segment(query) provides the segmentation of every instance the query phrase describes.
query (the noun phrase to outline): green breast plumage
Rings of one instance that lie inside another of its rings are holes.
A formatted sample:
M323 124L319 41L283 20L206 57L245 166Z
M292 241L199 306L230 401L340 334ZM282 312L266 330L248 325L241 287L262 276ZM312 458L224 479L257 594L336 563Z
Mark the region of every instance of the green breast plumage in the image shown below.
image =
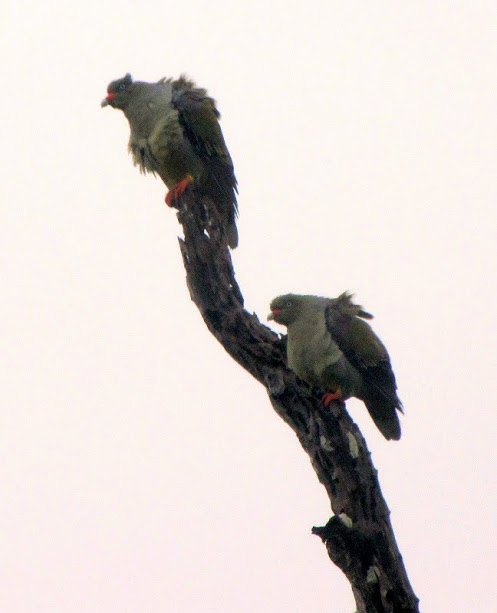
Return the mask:
M158 174L170 189L187 174L191 174L194 178L198 178L203 166L184 135L183 130L180 124L178 111L173 107L165 94L164 98L156 96L153 100L144 100L138 108L134 108L132 113L127 113L131 131L129 143L129 150L133 157L133 161L144 173L149 172ZM143 112L143 105L147 106L147 113Z
M287 354L289 367L301 378L315 385L320 385L323 371L339 360L342 354L338 346L333 341L327 329L323 311L318 311L288 326L288 337Z

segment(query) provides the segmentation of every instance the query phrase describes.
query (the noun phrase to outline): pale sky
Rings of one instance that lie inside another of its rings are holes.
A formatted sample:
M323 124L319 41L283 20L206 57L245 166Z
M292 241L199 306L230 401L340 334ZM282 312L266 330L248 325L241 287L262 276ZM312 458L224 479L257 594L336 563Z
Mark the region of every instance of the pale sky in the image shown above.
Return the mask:
M1 238L2 405L0 431L0 611L8 613L227 613L349 613L355 609L350 587L310 529L330 518L329 502L293 432L274 414L263 388L236 364L208 332L188 294L176 236L182 234L174 213L163 204L165 188L157 178L140 176L127 153L128 125L120 111L99 108L108 82L130 71L136 79L153 80L186 72L217 99L239 184L239 247L232 256L247 308L265 320L271 298L286 291L335 296L348 288L375 317L374 327L389 349L405 409L401 442L385 442L360 401L347 402L368 441L408 572L424 613L490 612L495 607L496 495L496 269L497 6L494 1L365 1L138 2L106 0L77 3L5 1L0 14L2 63Z

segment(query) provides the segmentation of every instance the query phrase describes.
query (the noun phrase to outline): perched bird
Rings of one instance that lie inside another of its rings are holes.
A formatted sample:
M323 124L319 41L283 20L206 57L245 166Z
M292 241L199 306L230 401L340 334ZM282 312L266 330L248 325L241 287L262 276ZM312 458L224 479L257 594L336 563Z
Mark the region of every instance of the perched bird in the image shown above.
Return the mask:
M170 190L166 196L166 203L171 206L190 183L194 182L201 193L210 197L217 206L225 231L228 244L233 248L237 246L238 238L235 220L237 213L237 185L232 161L224 140L219 122L220 114L213 99L207 95L206 90L198 87L184 76L177 79L164 78L155 83L134 81L129 73L122 78L111 82L101 106L110 106L123 111L129 122L131 133L128 147L134 161L144 173L149 172L158 174Z
M397 411L403 412L401 402L396 393L396 383L387 350L365 319L373 319L372 315L364 311L362 307L352 302L352 295L346 292L333 299L309 295L288 294L275 298L270 305L271 312L268 318L286 326L288 330L287 347L287 360L289 368L302 380L325 391L323 402L327 407L333 399L346 399L353 396L363 400L373 420L386 439L400 440L401 432Z

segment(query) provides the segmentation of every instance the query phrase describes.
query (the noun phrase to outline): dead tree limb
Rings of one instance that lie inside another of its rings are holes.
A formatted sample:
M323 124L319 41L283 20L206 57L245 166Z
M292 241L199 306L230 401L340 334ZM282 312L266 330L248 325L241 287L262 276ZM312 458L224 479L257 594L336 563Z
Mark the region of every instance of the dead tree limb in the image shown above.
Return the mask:
M294 431L309 457L319 480L327 491L334 514L324 527L314 527L312 532L321 537L333 562L344 572L352 587L358 613L418 613L418 600L411 587L390 523L389 514L365 440L341 403L335 402L326 411L320 404L321 394L297 379L286 366L284 341L244 308L242 294L236 281L230 255L212 202L189 188L181 198L178 218L184 229L184 239L179 239L189 291L208 328L232 357L266 387L272 406L278 414Z

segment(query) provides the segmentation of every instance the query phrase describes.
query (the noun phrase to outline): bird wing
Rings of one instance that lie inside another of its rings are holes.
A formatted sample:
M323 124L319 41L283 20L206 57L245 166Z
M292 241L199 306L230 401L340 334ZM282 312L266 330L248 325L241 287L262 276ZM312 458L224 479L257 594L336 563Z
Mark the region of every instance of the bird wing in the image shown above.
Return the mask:
M381 395L385 400L393 402L400 411L402 406L396 394L396 382L387 350L369 324L359 317L372 317L363 311L356 311L360 316L345 312L333 302L326 308L326 318L327 328L345 356L349 361L360 373L363 379L366 393L371 393L375 396Z
M224 139L219 122L220 114L216 107L214 100L208 96L205 89L195 87L193 83L183 76L172 82L173 91L172 96L172 103L178 112L180 124L186 137L195 152L207 168L204 188L231 206L233 218L237 211L236 188L237 183L234 172L233 164Z

